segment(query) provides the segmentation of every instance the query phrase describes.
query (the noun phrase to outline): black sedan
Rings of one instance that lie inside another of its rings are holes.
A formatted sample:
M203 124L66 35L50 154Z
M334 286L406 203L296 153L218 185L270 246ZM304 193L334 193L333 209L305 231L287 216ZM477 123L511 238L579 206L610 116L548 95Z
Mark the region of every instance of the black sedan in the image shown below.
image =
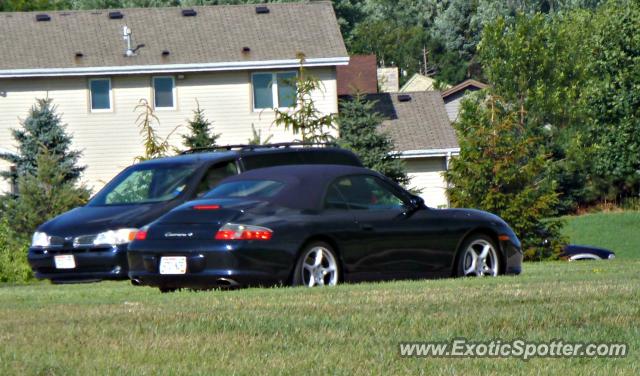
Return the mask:
M129 276L135 284L156 286L165 291L184 287L195 288L285 284L312 286L333 285L341 281L352 281L457 276L495 276L499 274L520 274L522 255L520 240L502 219L490 213L467 209L432 209L425 206L422 199L411 194L380 174L364 168L333 165L310 166L284 166L254 170L226 179L201 199L183 204L139 231L128 249Z

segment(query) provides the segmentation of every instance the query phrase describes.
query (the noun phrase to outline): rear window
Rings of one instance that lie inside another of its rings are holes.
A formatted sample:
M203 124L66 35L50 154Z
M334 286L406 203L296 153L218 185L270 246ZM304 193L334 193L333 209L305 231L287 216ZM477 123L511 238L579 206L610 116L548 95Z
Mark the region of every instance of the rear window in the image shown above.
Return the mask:
M284 187L284 183L272 180L240 180L221 184L205 195L204 198L269 198L274 196Z

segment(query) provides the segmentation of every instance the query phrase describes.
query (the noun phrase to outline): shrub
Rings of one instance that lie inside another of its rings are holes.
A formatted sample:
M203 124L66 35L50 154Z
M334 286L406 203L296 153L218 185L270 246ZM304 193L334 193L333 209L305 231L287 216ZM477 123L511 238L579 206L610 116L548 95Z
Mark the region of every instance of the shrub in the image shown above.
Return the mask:
M212 147L216 146L216 142L220 135L218 134L212 133L212 123L205 117L204 110L200 108L199 103L197 103L197 108L193 112L194 114L192 119L188 121L188 127L190 134L182 136L184 145L189 149L195 149L199 148Z
M527 132L518 121L519 111L511 109L494 96L488 95L487 100L471 99L464 100L460 120L455 125L460 145L460 156L452 160L450 170L445 173L450 186L447 190L452 206L477 208L497 214L510 225L522 241L526 259L535 260L554 257L561 249L562 241L559 232L563 223L558 220L544 220L556 213L554 209L558 202L555 182L550 179L546 173L550 159L536 137ZM543 247L543 239L551 240L551 247Z
M73 183L65 180L65 173L59 168L60 158L44 150L37 157L37 169L35 174L28 174L18 179L18 198L4 200L4 219L9 223L16 238L22 244L28 244L33 231L43 222L71 209L85 204L89 196L89 191L83 186L78 187Z
M16 240L15 235L6 217L0 220L0 282L10 282L17 283L29 281L32 277L31 270L27 262L27 245Z

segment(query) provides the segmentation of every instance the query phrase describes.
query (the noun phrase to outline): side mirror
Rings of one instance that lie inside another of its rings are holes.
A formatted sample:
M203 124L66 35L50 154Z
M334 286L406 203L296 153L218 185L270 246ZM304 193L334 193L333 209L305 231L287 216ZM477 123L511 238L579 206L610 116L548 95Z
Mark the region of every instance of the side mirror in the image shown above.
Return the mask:
M407 213L411 213L420 209L424 208L425 206L424 200L421 197L417 196L412 196L409 201L407 205Z

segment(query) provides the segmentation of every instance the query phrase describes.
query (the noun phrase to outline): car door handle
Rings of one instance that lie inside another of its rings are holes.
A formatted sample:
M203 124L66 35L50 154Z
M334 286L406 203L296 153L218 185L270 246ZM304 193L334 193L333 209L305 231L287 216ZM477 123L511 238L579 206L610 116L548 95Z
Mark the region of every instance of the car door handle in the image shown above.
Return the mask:
M360 224L360 226L361 230L366 231L373 231L374 228L373 225L369 224Z

